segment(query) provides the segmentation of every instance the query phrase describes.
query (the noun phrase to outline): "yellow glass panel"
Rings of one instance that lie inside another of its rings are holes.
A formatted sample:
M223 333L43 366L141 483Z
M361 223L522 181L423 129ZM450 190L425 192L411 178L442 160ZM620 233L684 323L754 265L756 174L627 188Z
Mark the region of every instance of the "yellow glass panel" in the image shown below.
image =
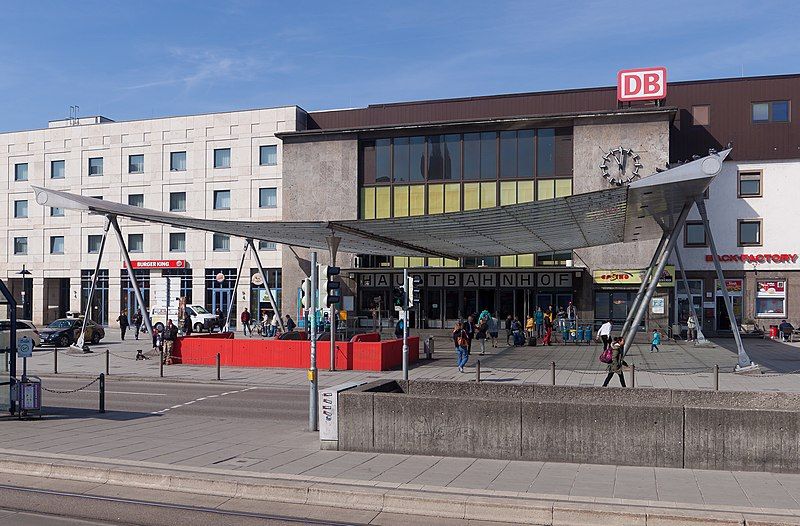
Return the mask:
M397 268L407 268L408 266L408 257L398 256L394 256L393 259L393 266Z
M568 196L572 195L572 179L557 179L555 182L555 197L561 197Z
M551 199L555 197L554 188L554 180L550 179L551 180L539 180L537 187L537 200L542 200Z
M457 183L453 184L449 184L445 185L445 212L451 212L460 211L461 207L460 203L461 199L461 185Z
M517 182L500 182L500 205L517 204Z
M481 208L489 208L497 206L496 187L497 183L493 182L487 183L481 183Z
M376 193L375 218L388 218L391 214L391 187L376 187Z
M522 181L518 182L518 196L517 203L523 203L530 202L534 201L534 181Z
M517 258L515 255L509 255L505 256L500 256L500 266L503 267L514 267L516 266Z
M373 187L362 188L362 196L361 217L364 219L375 219L375 188Z
M409 186L394 186L394 217L404 217L409 215Z
M436 214L443 213L444 209L444 185L440 184L428 185L428 214Z
M443 266L443 258L428 258L428 266L431 267L439 267Z
M410 257L409 260L409 267L424 267L425 265L425 258L423 257Z
M464 186L464 210L472 210L480 208L480 183L466 183Z
M425 215L425 185L416 185L410 187L409 200L409 215L414 216Z
M522 254L517 256L517 265L520 267L534 267L534 254Z
M458 267L460 262L456 259L449 259L445 258L444 261L444 267Z

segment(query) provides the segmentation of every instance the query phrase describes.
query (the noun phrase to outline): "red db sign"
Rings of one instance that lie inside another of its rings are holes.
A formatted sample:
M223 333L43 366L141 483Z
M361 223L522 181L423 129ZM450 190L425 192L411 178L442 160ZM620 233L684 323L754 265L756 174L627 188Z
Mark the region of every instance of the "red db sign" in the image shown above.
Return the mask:
M618 71L617 97L619 101L650 100L662 99L666 98L666 68L662 67L655 67L651 68L643 68Z

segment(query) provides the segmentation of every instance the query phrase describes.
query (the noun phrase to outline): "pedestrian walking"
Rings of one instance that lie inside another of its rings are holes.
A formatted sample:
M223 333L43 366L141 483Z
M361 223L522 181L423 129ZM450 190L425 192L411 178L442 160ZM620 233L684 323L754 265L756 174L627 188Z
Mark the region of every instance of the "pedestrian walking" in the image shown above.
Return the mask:
M612 355L612 359L611 363L607 364L607 369L608 373L602 387L607 387L615 373L619 376L620 383L623 388L626 387L623 371L623 366L627 366L627 363L622 359L623 353L623 339L619 336L611 345Z
M567 320L567 316L566 311L563 307L560 306L556 314L556 318L558 330L561 333L563 333L566 327Z
M172 361L171 355L174 343L177 338L178 334L177 326L173 324L173 320L169 319L166 326L163 331L163 344L164 352L162 358L165 364L170 365Z
M605 351L611 343L612 321L610 319L602 324L597 334L597 338L601 340L603 344L603 350Z
M661 342L661 336L660 332L656 329L654 329L652 335L650 352L659 352L658 346Z
M296 326L296 324L289 314L285 314L286 320L285 324L286 330L290 332L295 330Z
M134 315L132 320L135 328L135 340L139 340L139 336L143 322L143 318L141 313L138 309Z
M511 315L508 315L505 321L506 341L507 345L509 345L509 341L510 341L513 335L512 330L512 325L513 319Z
M476 327L475 337L479 341L481 350L480 351L481 356L485 355L485 345L488 335L488 323L485 318L481 318Z
M216 322L218 329L219 332L222 332L224 327L224 323L222 310L218 307L217 306L214 313L216 317Z
M539 305L534 313L534 319L536 330L536 334L537 338L541 338L543 334L544 326L544 313Z
M497 347L497 342L499 330L499 319L495 316L491 316L488 323L489 329L489 335L491 339L492 347L495 348Z
M279 323L279 316L277 312L272 316L269 326L269 337L275 337L278 331Z
M191 317L189 314L184 314L183 323L183 331L185 336L190 336L192 333L193 329Z
M567 319L570 323L570 327L573 328L573 326L577 321L577 311L575 306L571 300L566 309L566 315Z
M469 339L465 330L461 322L456 322L452 335L457 356L457 365L459 372L464 372L463 368L467 363L469 356L468 347L469 343Z
M552 345L553 321L553 317L552 312L549 311L544 313L543 319L544 323L544 327L545 333L543 339L543 344L548 346Z
M468 354L471 353L471 345L476 333L475 328L476 330L475 323L473 315L469 315L466 321L463 325L463 329L466 331L468 338L468 346L467 350Z
M251 338L252 336L251 319L251 315L246 306L240 316L240 320L242 324L243 335L247 335L249 330Z
M161 357L164 357L162 352L163 348L163 339L162 335L159 330L155 327L153 327L152 336L153 351Z
M129 321L126 309L123 309L117 320L120 326L121 340L124 341L126 332L129 325Z
M692 341L696 339L696 325L695 318L690 314L687 320L687 341Z

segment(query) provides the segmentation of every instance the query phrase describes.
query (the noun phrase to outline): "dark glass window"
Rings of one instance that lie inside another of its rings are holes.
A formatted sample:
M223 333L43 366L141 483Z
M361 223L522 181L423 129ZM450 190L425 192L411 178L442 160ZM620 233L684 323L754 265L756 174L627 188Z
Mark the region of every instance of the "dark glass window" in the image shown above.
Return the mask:
M376 183L387 183L391 181L391 160L390 147L391 143L390 139L380 139L375 141L376 159Z
M393 142L393 182L407 182L409 179L409 138L396 138Z
M444 171L444 179L449 180L461 180L461 175L462 160L461 151L461 135L457 134L445 135L445 148Z
M554 164L555 162L555 175L572 175L573 169L573 137L571 128L561 128L556 130Z
M517 175L517 133L513 131L504 131L500 133L500 178L515 178Z
M361 165L361 175L363 184L372 184L376 182L375 147L375 141L366 141L362 144Z
M481 134L481 179L497 179L497 132L485 132Z
M703 247L707 246L706 235L705 229L702 222L696 221L687 221L685 224L685 231L684 236L685 240L684 245L688 247Z
M738 225L738 242L739 246L759 246L762 244L761 237L761 219L757 220L739 220Z
M521 130L517 132L517 175L521 178L532 178L534 174L534 130Z
M789 101L777 101L772 103L772 120L775 122L789 122Z
M537 136L537 177L550 176L555 174L555 129L539 129Z
M428 180L440 180L443 178L444 170L444 136L431 136L427 138L428 154Z
M411 137L409 141L410 167L410 180L414 182L425 181L425 137L420 136L418 137Z
M472 180L480 178L480 169L481 153L480 149L481 143L481 138L479 133L469 133L464 135L464 160L463 175L465 180Z

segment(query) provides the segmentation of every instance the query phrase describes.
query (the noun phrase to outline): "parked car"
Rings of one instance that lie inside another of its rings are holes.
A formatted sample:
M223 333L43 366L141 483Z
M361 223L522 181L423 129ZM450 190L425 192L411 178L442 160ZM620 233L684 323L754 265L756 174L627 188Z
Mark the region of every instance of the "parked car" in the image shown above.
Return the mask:
M16 320L16 335L17 341L24 336L28 336L33 341L34 347L41 345L40 338L40 334L33 322L29 320ZM9 345L11 322L8 320L0 320L0 349L7 349Z
M62 318L54 321L40 331L41 345L53 345L59 347L66 347L77 342L83 323L83 318ZM84 336L85 341L97 344L105 337L105 332L102 326L93 321L89 320L86 325Z
M193 331L198 333L205 331L211 331L214 327L218 326L218 319L214 314L210 313L203 307L199 305L185 305L185 313L189 315L192 321ZM150 311L151 321L154 327L161 331L165 326L168 319L172 319L173 323L177 324L179 319L178 305L175 303L170 305L169 314L165 305L153 306Z

